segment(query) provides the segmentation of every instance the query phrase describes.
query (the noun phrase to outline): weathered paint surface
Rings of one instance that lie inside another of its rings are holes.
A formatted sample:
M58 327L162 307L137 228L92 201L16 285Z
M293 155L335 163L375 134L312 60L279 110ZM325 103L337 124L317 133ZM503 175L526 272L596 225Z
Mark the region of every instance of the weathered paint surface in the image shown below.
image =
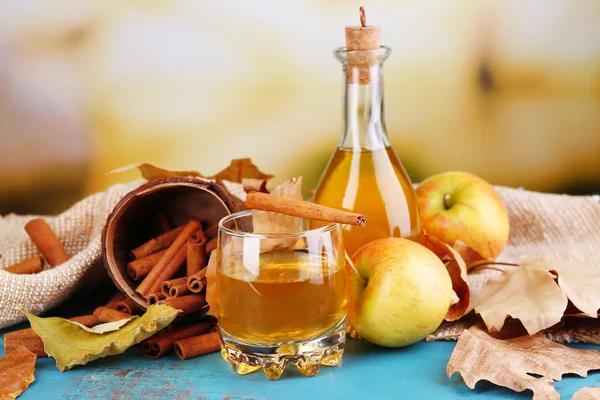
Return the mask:
M317 377L307 378L292 369L287 370L279 381L269 381L259 371L245 376L237 376L217 353L185 361L181 361L173 355L157 360L148 360L141 355L138 347L130 349L123 355L99 360L63 373L57 371L52 358L38 359L35 374L36 380L18 400L107 399L131 400L142 399L224 399L228 400L247 399L259 400L294 399L437 399L443 400L466 399L531 399L531 393L518 394L485 382L478 383L476 391L466 387L457 373L449 380L445 374L445 368L454 344L445 342L422 343L403 349L388 349L378 348L362 341L349 341L342 368L322 368ZM564 399L569 399L577 389L587 386L599 386L600 373L590 373L589 378L567 377L555 384ZM600 350L600 346L586 345L577 347Z

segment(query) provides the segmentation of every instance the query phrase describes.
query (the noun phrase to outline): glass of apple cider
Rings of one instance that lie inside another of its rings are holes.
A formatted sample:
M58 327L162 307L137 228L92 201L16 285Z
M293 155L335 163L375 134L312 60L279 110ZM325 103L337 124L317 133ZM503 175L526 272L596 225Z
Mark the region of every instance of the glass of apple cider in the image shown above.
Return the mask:
M245 374L262 368L268 379L278 379L288 364L292 364L305 376L314 376L322 365L335 366L341 362L345 337L346 295L345 284L345 258L340 225L334 223L316 229L305 230L308 221L289 216L285 227L274 222L265 224L273 213L262 211L243 211L223 218L219 225L219 245L217 249L217 281L219 305L219 325L223 357L238 374Z

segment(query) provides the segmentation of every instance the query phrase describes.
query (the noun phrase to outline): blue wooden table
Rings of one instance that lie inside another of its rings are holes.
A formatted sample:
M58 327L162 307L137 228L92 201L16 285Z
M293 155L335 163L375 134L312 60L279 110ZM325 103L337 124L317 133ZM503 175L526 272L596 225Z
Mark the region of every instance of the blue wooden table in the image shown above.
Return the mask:
M149 360L142 356L139 347L131 348L123 355L106 358L62 373L58 371L52 358L38 359L35 372L36 381L20 396L18 400L91 399L288 399L439 399L531 399L531 392L517 393L483 382L478 383L476 390L468 390L457 373L450 379L445 376L445 367L455 343L445 342L421 343L402 349L386 349L374 346L364 341L350 340L347 344L342 367L323 367L317 377L307 378L289 367L279 381L268 381L261 371L238 377L217 353L183 361L173 355L157 360ZM555 384L563 399L569 399L575 391L586 386L600 386L600 372L590 374L587 378L567 377ZM600 346L578 345L579 348L600 350Z

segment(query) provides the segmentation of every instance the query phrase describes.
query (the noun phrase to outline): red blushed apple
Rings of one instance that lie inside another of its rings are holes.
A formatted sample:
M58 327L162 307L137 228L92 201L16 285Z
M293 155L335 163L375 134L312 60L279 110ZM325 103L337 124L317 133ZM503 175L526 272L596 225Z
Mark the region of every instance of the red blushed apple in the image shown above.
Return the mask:
M348 264L346 271L348 290L348 308L347 315L350 326L363 338L378 345L389 347L398 347L410 345L424 338L438 327L450 307L452 296L452 282L444 265L435 254L420 244L406 239L396 238L387 238L373 241L361 247L353 256L354 268Z
M494 259L502 252L508 240L509 234L509 219L502 200L493 187L486 181L472 174L464 172L446 172L429 177L421 183L416 192L420 210L421 224L423 229L427 234L437 238L452 246L458 239L476 251L485 258Z

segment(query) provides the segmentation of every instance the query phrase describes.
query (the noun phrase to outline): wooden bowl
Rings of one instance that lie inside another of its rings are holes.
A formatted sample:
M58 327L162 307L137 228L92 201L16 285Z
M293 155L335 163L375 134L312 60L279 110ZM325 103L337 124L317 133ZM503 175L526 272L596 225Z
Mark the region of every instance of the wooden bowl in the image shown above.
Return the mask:
M129 193L121 199L108 217L101 239L103 261L109 275L119 290L138 303L144 309L148 308L146 300L134 291L141 281L133 281L126 272L127 263L131 260L129 251L157 235L152 224L153 217L161 213L166 213L174 227L184 224L193 219L200 221L205 228L217 222L222 218L238 210L236 203L221 186L216 183L196 178L170 178L150 181Z

